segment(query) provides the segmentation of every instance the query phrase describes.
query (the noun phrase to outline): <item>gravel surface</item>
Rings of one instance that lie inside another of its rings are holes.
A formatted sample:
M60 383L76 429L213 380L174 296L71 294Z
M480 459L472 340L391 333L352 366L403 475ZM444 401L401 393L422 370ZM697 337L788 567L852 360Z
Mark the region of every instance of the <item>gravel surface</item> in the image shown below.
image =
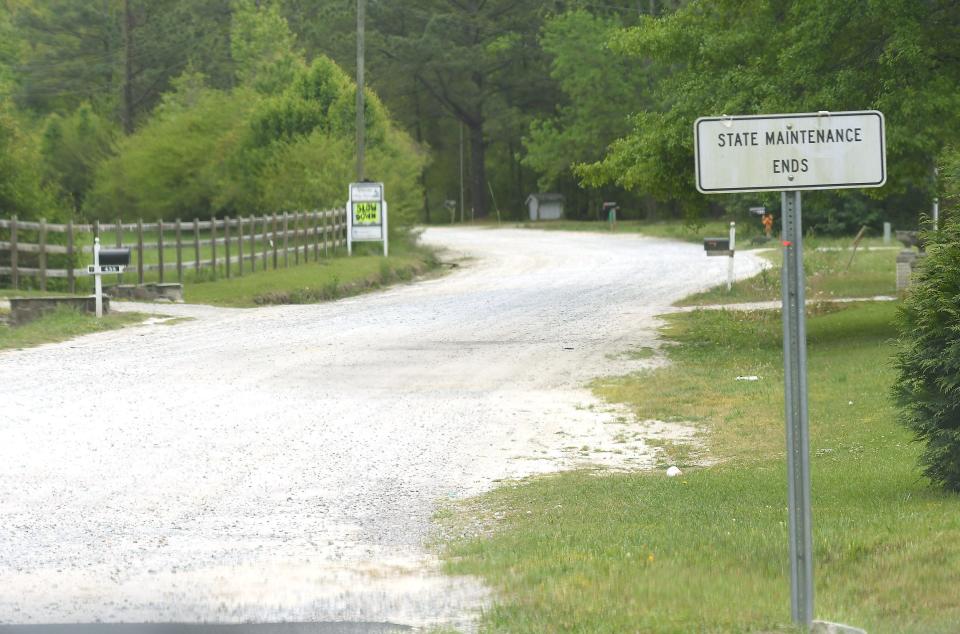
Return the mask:
M647 437L684 435L684 427L632 421L597 402L583 386L594 377L625 372L645 364L624 353L638 346L656 346L654 316L680 297L726 280L726 258L706 258L701 246L623 235L453 228L426 230L423 241L447 249L444 258L461 264L448 276L327 304L238 310L182 305L152 306L155 312L196 318L171 325L154 323L21 351L0 352L0 623L367 621L423 626L446 625L468 630L489 592L474 579L442 576L426 544L437 504L487 490L500 480L594 463L627 468L650 466L656 451L641 440L616 443L617 433L641 431ZM741 253L736 259L738 277L752 275L764 265L757 257ZM117 303L117 308L143 310L143 305Z

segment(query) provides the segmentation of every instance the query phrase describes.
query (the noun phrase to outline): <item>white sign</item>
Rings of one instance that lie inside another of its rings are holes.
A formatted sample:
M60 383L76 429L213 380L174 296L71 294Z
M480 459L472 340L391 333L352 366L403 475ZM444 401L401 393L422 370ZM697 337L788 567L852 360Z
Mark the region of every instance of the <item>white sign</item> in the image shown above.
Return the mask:
M382 184L375 184L355 183L351 185L350 198L354 201L380 201L382 198Z
M88 274L94 275L95 274L118 273L122 273L126 268L122 265L99 265L99 267L94 265L88 265L87 270Z
M362 182L349 184L349 198L347 204L347 221L348 225L347 238L348 253L352 253L352 243L364 241L382 241L384 245L384 255L388 255L387 222L387 205L384 199L384 188L383 183Z
M696 185L701 193L710 193L880 187L886 182L886 152L884 118L879 111L846 112L713 117L700 117L694 124L695 144Z

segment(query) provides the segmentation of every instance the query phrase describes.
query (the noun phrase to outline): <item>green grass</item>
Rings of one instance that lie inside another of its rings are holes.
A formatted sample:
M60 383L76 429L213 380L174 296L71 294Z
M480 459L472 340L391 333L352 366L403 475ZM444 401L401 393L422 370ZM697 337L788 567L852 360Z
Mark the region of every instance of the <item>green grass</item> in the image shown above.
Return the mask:
M502 223L502 227L526 228L542 230L636 234L698 243L708 236L726 236L729 231L729 221L708 221L698 226L693 226L678 220L652 222L633 220L618 221L613 229L604 221L549 220L551 221ZM760 233L760 229L738 223L738 240L747 240Z
M692 421L702 430L702 448L687 460L710 460L714 466L683 465L684 476L670 479L658 472L603 475L580 471L506 486L470 502L455 521L467 526L478 520L489 528L482 535L453 541L445 551L451 573L481 575L499 591L499 601L483 616L486 630L509 632L705 632L790 631L780 323L776 312L699 311L669 317L667 336L678 344L666 348L673 363L665 368L596 384L596 391L609 400L627 403L637 416ZM866 303L815 312L809 320L809 378L817 617L864 627L870 632L955 632L960 619L957 572L960 568L960 498L934 490L919 478L915 462L919 449L896 421L890 400L893 304ZM736 375L759 374L760 382L737 382Z
M226 278L226 246L220 243L216 248L217 267L206 265L198 272L184 267L183 280L185 284ZM104 276L104 284L122 283L127 284L138 283L137 250L138 234L134 231L124 231L121 236L123 245L131 249L131 262L124 274ZM305 238L301 224L299 241L295 241L291 232L287 247L301 246L296 254L291 251L286 256L290 267L304 263L304 239L308 243L306 260L313 264L315 258L312 230L310 235ZM252 265L249 257L251 253L250 222L244 222L243 254L245 258L241 274L239 262L234 261L231 267L231 277L250 274ZM157 231L144 231L143 240L144 244L143 261L145 265L156 265L160 259ZM165 223L163 258L168 267L177 261L175 233L172 223ZM267 249L269 268L273 268L273 250L267 238L258 238L252 243L256 270L263 271L263 252ZM185 267L195 262L196 256L193 231L184 231L182 235L181 259ZM77 292L81 294L92 293L93 285L92 279L85 276L76 279ZM77 233L75 245L77 249L93 247L93 235L89 233ZM38 293L39 279L23 274L20 281L21 286ZM101 237L103 248L115 248L117 233L105 230ZM230 256L235 259L239 256L237 230L235 226L231 231ZM65 255L49 255L48 268L64 268ZM48 288L63 291L68 283L62 278L48 278ZM199 248L200 260L210 260L215 252L210 244ZM163 272L163 282L178 282L177 271L171 267ZM77 256L77 268L92 264L92 254L84 253ZM144 271L144 282L160 282L160 271ZM340 246L335 250L330 242L328 246L328 257L346 255L346 246ZM38 266L34 255L21 255L21 266L30 267ZM279 267L284 269L283 236L277 240ZM25 242L35 242L39 239L29 232L20 239ZM201 230L200 240L208 240L213 236L209 230ZM224 239L224 231L222 227L215 233L218 239ZM324 260L322 242L315 251ZM262 226L258 218L255 231L262 233ZM278 220L277 230L282 232L282 224ZM293 222L291 218L288 230L293 231ZM332 232L327 239L334 240Z
M81 335L120 328L125 326L142 322L148 316L140 313L110 313L99 319L92 315L67 308L61 308L34 321L18 326L0 325L0 350L16 349L68 340Z
M433 252L402 238L391 243L391 256L385 260L380 255L382 247L379 243L363 243L355 245L353 257L346 257L344 248L337 251L337 255L315 261L311 247L309 261L304 262L301 252L300 264L296 265L293 253L289 255L289 267L284 267L282 253L279 257L280 268L263 270L258 250L257 272L251 272L249 262L245 262L243 275L238 275L237 264L233 264L233 274L228 279L222 262L215 273L212 269L204 269L198 274L186 272L184 278L184 294L186 302L235 307L250 307L267 304L288 303L312 303L344 297L398 282L409 280L437 267ZM44 292L34 289L1 289L0 297L22 296L27 297L63 295L55 291ZM77 294L92 294L92 281L88 278L79 278ZM133 283L137 280L135 264L122 277L122 283ZM106 285L115 284L118 276L108 275L103 277ZM158 281L157 272L146 272L145 281ZM167 270L166 281L176 281L175 273ZM150 261L156 261L156 251L145 251ZM218 248L218 257L224 257L224 249Z
M356 294L401 281L409 280L434 268L436 264L432 254L424 249L398 245L389 258L361 253L370 251L363 244L354 257L332 258L285 269L263 271L229 279L185 285L185 302L235 307L250 307L269 304L313 303Z
M817 247L848 247L853 239L819 239L808 241L804 246L804 268L806 276L806 293L808 299L823 300L845 297L861 298L882 295L896 295L896 249L865 249L864 246L876 247L880 245L880 240L873 240L868 244L863 244L850 261L851 251L818 251ZM736 282L731 290L727 292L725 284L684 298L677 305L694 305L779 300L781 296L780 282L782 255L782 249L778 246L761 255L771 261L772 267L751 278Z
M19 297L40 297L66 295L67 293L48 291L43 291L31 289L21 289L17 290L6 288L0 288L0 298Z

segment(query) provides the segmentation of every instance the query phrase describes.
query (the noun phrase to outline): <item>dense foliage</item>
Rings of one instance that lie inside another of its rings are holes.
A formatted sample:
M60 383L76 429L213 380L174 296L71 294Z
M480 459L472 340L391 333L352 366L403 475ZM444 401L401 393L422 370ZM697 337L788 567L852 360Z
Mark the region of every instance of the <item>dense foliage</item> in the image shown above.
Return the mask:
M341 205L346 197L346 184L354 179L356 86L338 65L319 52L308 62L277 3L164 0L150 3L128 0L98 4L56 0L50 3L28 2L3 5L0 22L0 84L5 100L0 116L0 213L28 218L71 214L78 219L143 218L147 220L246 214ZM366 113L369 176L386 181L394 229L411 225L421 204L420 176L427 157L398 126L375 94L367 90Z
M50 220L58 217L54 198L48 188L44 186L40 167L40 157L39 144L35 138L22 130L17 117L12 108L0 105L0 209L7 215L17 215L22 218L37 218L45 216Z
M901 408L901 420L924 445L921 461L926 476L949 489L960 492L960 330L957 325L960 314L960 221L952 217L939 232L928 233L927 257L914 276L914 282L899 312L900 348L897 358L898 378L894 388L894 393Z
M708 204L693 188L693 149L692 122L700 115L740 114L878 109L886 115L889 177L887 187L872 194L883 200L914 192L912 221L933 195L933 166L944 145L960 133L960 121L955 114L960 106L958 52L956 40L945 41L941 34L960 28L960 8L951 2L903 0L826 3L817 1L713 0L691 2L672 15L646 21L615 36L612 47L640 63L648 59L656 70L657 107L636 112L632 132L614 143L603 160L581 167L581 173L588 183L615 182L663 197L676 196L695 214Z
M755 204L779 205L776 194L704 197L694 190L692 123L696 116L877 108L887 116L889 185L879 190L813 194L805 201L806 226L820 233L847 232L889 221L910 229L938 192L947 210L954 204L948 179L960 133L960 38L960 7L948 0L643 0L526 0L373 2L367 1L366 72L371 94L371 159L403 147L411 166L389 166L413 175L421 194L409 208L428 221L446 217L447 202L465 200L460 213L520 218L527 194L538 189L564 192L571 217L595 217L603 200L618 200L625 215L650 217L740 214ZM309 183L292 183L279 161L304 161L290 146L337 148L339 160L349 163L357 3L293 0L0 0L0 98L26 146L42 150L42 175L33 199L54 196L54 205L82 216L123 213L199 215L256 211L285 198L267 176L283 178L290 191L322 191ZM170 104L189 77L197 100L175 115ZM142 177L143 191L168 201L145 205L135 189ZM331 174L341 167L323 165L318 171ZM214 121L217 107L224 108L224 121ZM180 134L182 143L159 138Z

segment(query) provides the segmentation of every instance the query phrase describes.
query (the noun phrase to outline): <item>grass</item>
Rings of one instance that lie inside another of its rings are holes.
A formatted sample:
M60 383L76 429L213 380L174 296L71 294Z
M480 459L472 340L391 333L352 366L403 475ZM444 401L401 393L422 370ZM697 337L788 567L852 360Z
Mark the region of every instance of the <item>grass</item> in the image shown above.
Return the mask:
M250 259L251 251L256 254L255 267L259 272L263 267L263 254L266 247L270 269L274 264L272 244L266 237L257 238L251 243L251 225L247 220L244 224L242 249L244 258L242 275L250 274L252 265ZM322 243L314 250L312 227L309 236L304 235L304 225L300 226L300 236L295 240L292 232L294 227L292 217L289 226L290 233L287 243L289 247L300 246L298 253L288 252L286 258L291 268L305 259L312 263L316 252L322 259L324 250ZM226 245L220 244L216 246L217 269L206 266L198 272L185 268L183 274L185 284L226 278ZM121 237L123 244L131 249L131 262L126 272L119 276L104 276L104 284L122 283L129 284L137 282L137 250L138 234L134 231L123 231ZM145 266L159 263L158 231L144 231L143 239L144 244L143 259ZM163 258L167 267L177 262L177 254L173 223L165 223ZM190 265L197 257L194 247L193 231L185 231L182 235L181 255L184 266ZM230 233L230 256L235 259L239 255L238 228L233 226ZM90 278L82 275L76 282L78 294L92 293L93 284ZM77 233L75 244L77 248L93 246L93 235L89 233ZM103 231L101 238L103 248L115 248L117 232ZM49 268L64 268L65 256L50 255L47 260ZM210 244L199 248L199 259L210 260L215 252ZM160 280L160 271L144 271L144 282L156 282ZM76 266L82 267L92 263L92 254L85 253L78 256ZM22 275L21 285L36 288L40 282L31 276ZM284 267L283 240L282 234L277 240L279 267ZM66 289L66 280L50 278L48 282L49 288ZM178 282L175 268L168 268L164 273L164 282ZM334 249L331 241L327 250L330 257L347 253L345 245ZM21 255L21 266L36 267L35 256ZM35 242L39 239L30 231L21 236L22 242ZM201 240L208 240L213 236L209 230L202 230L199 236ZM231 276L238 276L239 262L231 264ZM224 231L222 227L215 233L218 239L224 239ZM255 230L262 233L263 229L259 218ZM303 241L310 242L304 257ZM282 232L282 223L278 221L277 229ZM327 240L334 240L332 232Z
M382 246L378 243L363 243L355 245L353 258L338 251L338 256L314 260L312 248L309 261L295 265L293 254L289 255L289 267L284 269L280 255L280 269L262 270L262 262L258 259L256 272L250 272L250 262L245 263L243 276L238 275L235 263L232 276L227 279L222 263L215 277L212 269L203 269L200 274L184 273L184 295L187 302L233 307L251 307L268 304L313 303L356 294L401 281L409 280L436 267L437 261L431 251L405 240L396 240L390 244L391 256L385 259L380 256ZM34 289L1 289L0 297L22 296L27 297L61 295L61 292L44 292ZM81 277L78 281L78 294L92 294L92 281ZM123 284L136 282L135 265L123 275ZM156 281L158 277L156 272L146 272L145 281ZM117 277L110 275L103 277L106 285L115 284ZM168 270L166 281L176 280L175 274ZM155 258L156 252L146 251L145 255ZM223 255L220 247L218 258Z
M823 300L846 297L861 298L883 295L896 295L896 249L876 249L881 243L878 239L862 245L851 261L851 250L816 250L819 248L834 249L848 247L853 239L816 239L807 241L804 246L804 268L806 276L806 293L808 299ZM724 284L684 298L677 305L694 305L779 300L781 296L780 284L782 252L778 246L761 255L772 263L772 267L751 278L735 283L729 292Z
M636 234L699 243L705 237L718 235L725 236L729 233L729 221L707 221L697 227L678 220L652 222L648 221L630 220L618 221L612 229L608 223L604 221L551 220L547 221L511 223L502 223L503 227L526 228L552 231L579 231L609 233ZM738 241L742 235L745 240L760 233L759 228L754 231L741 224L739 228Z
M258 272L228 279L186 285L184 291L186 302L235 307L250 307L269 304L313 303L356 294L401 281L409 280L436 267L436 262L431 251L399 244L388 259L372 254L363 255L366 245L359 245L358 253L352 257L333 258L289 268Z
M11 297L43 297L50 296L67 295L67 293L48 291L43 291L31 289L21 289L17 290L6 288L0 288L0 299L3 299Z
M456 522L475 528L446 548L447 566L451 573L481 575L498 590L500 599L484 616L485 630L501 632L705 632L790 631L780 323L776 312L699 311L668 317L667 336L677 344L667 348L671 366L597 384L595 390L609 400L625 403L640 417L694 421L702 431L703 451L693 451L689 461L712 461L710 468L684 464L682 477L668 478L661 471L625 474L568 473L509 485L469 502ZM893 304L867 303L814 311L809 320L809 378L817 617L864 627L871 632L955 632L960 615L957 591L960 566L960 498L939 492L920 479L915 464L918 448L896 421L890 400ZM759 374L759 382L737 382L736 375Z
M98 320L95 316L67 308L62 308L29 323L18 326L0 325L0 350L17 349L68 340L81 335L120 328L125 326L142 322L148 316L140 313L111 313Z

